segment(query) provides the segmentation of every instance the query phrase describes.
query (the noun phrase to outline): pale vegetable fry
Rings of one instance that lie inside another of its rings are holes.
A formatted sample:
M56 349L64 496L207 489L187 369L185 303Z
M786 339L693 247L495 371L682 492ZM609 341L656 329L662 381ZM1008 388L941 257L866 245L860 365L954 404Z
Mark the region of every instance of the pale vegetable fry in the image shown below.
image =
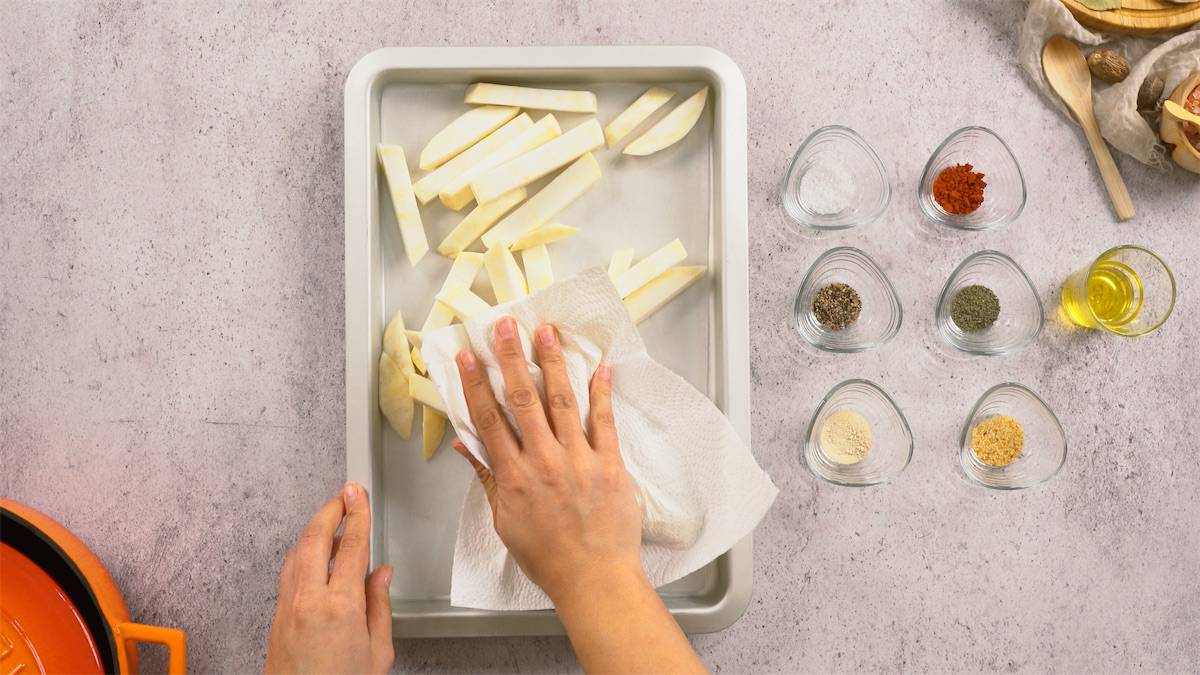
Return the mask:
M583 155L604 146L603 132L598 122L593 118L575 127L556 138L522 155L500 165L478 176L470 182L470 188L477 202L483 204L519 187L525 186L554 171L571 163Z
M666 245L637 263L614 280L614 284L623 299L670 268L686 259L686 250L679 239L675 239Z
M554 90L484 83L475 83L468 88L464 101L469 104L483 104L508 105L531 109L583 113L594 113L598 110L595 93L579 90Z
M414 346L411 351L411 360L416 372L423 374L427 374L427 369L421 356L420 350L418 347Z
M456 257L476 240L501 218L526 198L527 192L525 188L519 188L490 202L477 206L454 228L438 246L438 253L448 257Z
M445 434L447 418L442 414L430 406L422 406L422 415L423 455L426 461L430 460L438 450Z
M441 189L439 196L443 205L455 211L459 210L475 199L470 187L470 181L488 171L528 152L561 135L561 129L553 114L548 114L535 124L493 151L468 169L444 184ZM463 154L473 151L474 147Z
M533 127L534 123L528 114L522 113L433 171L424 176L414 184L413 191L420 204L425 205L437 197L440 190L460 177L494 152Z
M435 301L425 322L422 327L422 333L434 330L451 325L456 317L456 315L449 307L435 299Z
M507 247L498 246L488 250L484 255L485 265L498 303L503 303L524 298L528 293L526 281L512 253Z
M419 165L422 170L433 170L468 148L517 115L520 111L518 107L489 105L471 109L457 118L435 135L421 152Z
M410 264L415 266L428 251L428 244L413 190L404 152L400 146L380 144L378 148L379 161L383 168L400 233Z
M702 266L680 266L671 268L650 282L637 290L623 301L635 324L648 317L686 289L704 275L706 267Z
M420 375L414 374L409 376L409 388L410 394L415 401L427 406L432 407L443 415L446 415L446 406L435 386L429 379Z
M379 363L379 407L389 424L402 438L407 439L411 437L415 411L414 401L409 391L408 377L405 373L386 352L381 352Z
M405 330L405 334L409 342L419 349L423 341L423 335L420 331L409 329Z
M627 108L604 129L605 137L609 148L611 148L648 118L674 96L676 92L660 87L652 87Z
M611 258L608 270L608 274L610 279L614 280L629 269L632 265L636 249L630 248L616 250Z
M477 253L462 253L456 257L450 271L443 283L441 290L443 291L458 287L470 288L484 263L484 255ZM449 325L454 319L453 313L444 307L440 307L435 301L421 329L422 334Z
M412 370L412 365L408 358L410 348L403 318L401 312L397 310L385 328L382 347L383 351L393 357L398 365L407 372Z
M446 307L460 320L465 322L492 308L488 303L468 289L459 287L438 293L436 306Z
M525 234L542 226L591 188L600 177L600 167L590 152L577 160L542 189L481 237L484 247L508 246Z
M623 154L642 156L651 154L667 147L684 138L697 122L705 107L708 90L706 87L682 103L655 124L645 133L637 138L624 148Z
M522 250L522 259L530 293L537 291L553 284L554 280L553 273L547 247L544 243Z
M511 244L509 248L514 252L554 242L563 239L579 232L577 228L555 223L542 226L520 238Z

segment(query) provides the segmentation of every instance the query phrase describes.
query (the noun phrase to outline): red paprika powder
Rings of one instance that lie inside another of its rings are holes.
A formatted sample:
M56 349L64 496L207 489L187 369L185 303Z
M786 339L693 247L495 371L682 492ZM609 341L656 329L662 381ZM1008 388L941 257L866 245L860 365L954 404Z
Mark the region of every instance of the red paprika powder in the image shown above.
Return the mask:
M942 170L933 182L932 189L933 198L945 211L957 215L967 215L979 208L984 200L984 190L987 184L984 180L985 174L973 172L973 165L968 163L948 167Z

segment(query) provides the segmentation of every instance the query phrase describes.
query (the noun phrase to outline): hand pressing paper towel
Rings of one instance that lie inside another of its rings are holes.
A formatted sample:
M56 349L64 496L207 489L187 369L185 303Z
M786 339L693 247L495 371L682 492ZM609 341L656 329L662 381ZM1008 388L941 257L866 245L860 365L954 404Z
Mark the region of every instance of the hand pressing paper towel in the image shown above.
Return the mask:
M502 376L493 350L492 325L501 315L515 317L533 379L541 391L541 371L532 360L531 336L539 325L550 323L559 327L567 371L586 428L590 377L602 359L613 368L613 411L624 462L635 484L643 511L642 560L651 582L658 587L680 578L714 560L751 532L773 502L777 490L725 417L707 397L650 357L606 272L597 267L515 302L497 307L462 325L442 329L425 336L421 352L430 376L439 389L458 436L480 462L490 466L487 453L470 420L455 361L458 351L470 347L487 371L498 401L504 401ZM531 610L551 608L549 598L523 575L494 531L491 513L482 487L473 477L460 518L451 581L451 605L492 610Z

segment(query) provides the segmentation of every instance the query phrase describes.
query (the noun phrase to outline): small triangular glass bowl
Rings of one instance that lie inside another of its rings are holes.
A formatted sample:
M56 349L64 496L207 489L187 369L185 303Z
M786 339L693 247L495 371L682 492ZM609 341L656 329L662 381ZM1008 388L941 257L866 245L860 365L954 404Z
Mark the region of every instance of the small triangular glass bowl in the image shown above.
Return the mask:
M968 353L984 355L1006 355L1019 351L1037 338L1044 326L1044 308L1032 282L1020 267L1011 257L994 250L984 250L967 257L951 274L939 296L935 322L942 338L953 347ZM992 290L1000 302L1000 315L993 324L985 329L974 331L963 330L953 321L952 310L954 299L962 289L974 285L982 285Z
M898 476L908 466L913 454L913 438L908 422L895 403L877 384L864 379L851 379L836 385L825 397L810 421L803 450L803 460L813 474L824 481L841 486L862 487L884 483ZM853 464L842 464L833 460L821 447L821 431L828 417L841 409L860 413L870 425L872 438L871 448L863 459Z
M854 247L836 247L822 254L809 269L796 296L793 317L794 327L807 342L821 350L839 353L861 352L879 347L897 334L902 322L902 308L896 291L881 268L863 251ZM819 322L813 312L813 301L818 291L825 286L833 283L843 283L854 289L860 297L862 305L859 317L853 324L841 330L831 330Z
M819 230L841 230L871 223L883 213L890 201L891 189L883 163L872 147L856 132L846 126L833 125L818 128L802 143L793 158L781 187L781 198L785 211L791 219L802 225ZM801 185L805 174L816 165L825 161L836 162L845 168L854 186L854 194L849 207L832 214L820 213L803 200Z
M967 477L984 487L1003 490L1025 489L1047 481L1057 474L1065 462L1067 451L1067 438L1060 422L1044 401L1028 388L1016 383L1000 383L983 394L968 416L962 432L960 447L960 465ZM1023 451L1014 462L1002 467L993 466L980 461L972 449L972 434L977 425L994 416L1007 416L1015 418L1021 425L1024 436Z
M1023 210L1027 196L1026 187L1019 164L1010 149L996 133L984 127L968 126L953 132L934 152L926 164L918 190L918 201L921 209L930 219L945 226L965 230L991 230L1015 220ZM959 164L971 164L974 171L983 173L986 184L982 203L978 209L966 215L957 215L942 208L933 197L932 190L933 182L944 169Z

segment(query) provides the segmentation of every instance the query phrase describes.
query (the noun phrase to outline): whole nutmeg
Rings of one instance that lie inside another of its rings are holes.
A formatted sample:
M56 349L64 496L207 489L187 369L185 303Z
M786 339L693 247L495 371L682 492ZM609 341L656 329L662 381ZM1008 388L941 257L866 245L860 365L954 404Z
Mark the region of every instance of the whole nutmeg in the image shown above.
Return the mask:
M1165 87L1165 83L1163 79L1157 75L1150 75L1144 80L1139 89L1137 97L1137 109L1140 111L1154 111L1157 107L1163 95Z
M1115 51L1107 49L1099 49L1090 53L1087 58L1087 63L1092 74L1099 79L1108 83L1117 83L1123 81L1128 75L1130 71L1129 65L1125 58Z

